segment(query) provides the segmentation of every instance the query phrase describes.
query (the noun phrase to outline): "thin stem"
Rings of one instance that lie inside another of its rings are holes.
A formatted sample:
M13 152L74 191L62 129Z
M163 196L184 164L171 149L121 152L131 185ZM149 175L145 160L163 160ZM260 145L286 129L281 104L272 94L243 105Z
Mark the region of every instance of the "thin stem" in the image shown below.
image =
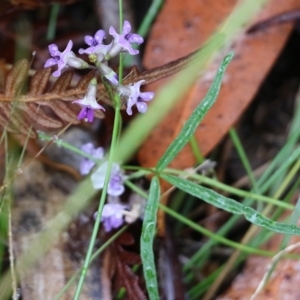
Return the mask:
M251 166L246 154L243 146L235 129L233 128L232 127L229 131L229 134L232 141L241 160L246 171L252 186L252 187L257 194L258 190L256 180L254 174L253 174Z
M48 28L47 35L46 37L47 41L52 41L55 37L56 26L57 20L58 15L60 6L58 3L56 3L52 5L49 22Z
M90 263L92 263L108 246L118 237L129 227L127 226L125 226L122 228L117 232L109 239L92 255ZM82 270L83 269L81 269L76 272L63 288L55 297L53 300L59 300L63 295L71 286L74 283L77 278L77 277Z
M200 151L195 135L193 135L190 140L189 142L193 153L195 158L196 158L197 163L199 164L203 163L205 159L204 158Z
M119 17L120 33L122 32L123 28L123 5L122 0L119 0ZM123 74L123 55L121 52L119 55L119 84L122 84Z
M250 300L254 300L263 289L268 279L276 266L276 265L278 262L282 257L283 256L288 253L291 252L300 247L300 242L298 242L287 247L279 252L272 258L271 262L268 266L263 278L259 284L256 290L252 296L251 296Z
M87 272L91 259L95 243L99 229L101 220L102 212L104 205L107 192L108 185L110 178L112 166L114 158L114 154L117 144L118 131L120 119L120 98L118 101L118 95L115 95L115 99L116 107L114 122L113 130L111 147L109 155L107 171L106 174L104 184L98 208L98 211L93 230L89 246L87 253L81 273L76 291L75 290L74 300L78 300L80 295Z

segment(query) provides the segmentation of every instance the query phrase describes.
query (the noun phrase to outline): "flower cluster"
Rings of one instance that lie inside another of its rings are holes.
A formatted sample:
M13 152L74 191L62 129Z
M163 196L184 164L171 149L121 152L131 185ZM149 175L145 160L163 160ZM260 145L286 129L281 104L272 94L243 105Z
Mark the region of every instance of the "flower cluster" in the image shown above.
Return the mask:
M83 60L77 57L72 50L73 42L70 40L66 48L63 52L59 52L57 45L53 44L49 45L49 51L52 57L47 60L44 67L58 66L58 68L52 75L56 77L60 76L63 69L67 67L71 67L79 69L88 68L96 68L102 76L112 88L112 90L120 94L127 104L126 112L131 116L134 105L141 114L147 112L147 102L153 99L155 93L149 92L140 92L141 85L146 81L142 80L126 86L120 85L118 76L110 66L109 68L108 61L123 51L132 55L136 55L140 52L132 47L133 44L139 44L143 43L143 38L139 35L131 32L131 26L128 21L124 21L122 33L118 34L112 25L109 29L109 33L113 39L111 43L107 45L103 43L107 33L102 30L98 30L94 36L85 36L85 43L89 46L85 49L79 49L79 54L87 54L90 61L96 66L92 66ZM90 83L84 98L72 102L81 106L81 110L78 115L77 119L92 123L94 119L94 110L105 110L96 100L97 93L97 81L95 77Z
M107 192L109 201L109 203L105 204L102 211L101 220L103 223L105 231L108 232L121 226L125 222L128 224L135 222L140 216L141 207L139 203L133 203L129 206L119 203L119 196L125 192L124 181L126 178L122 172L120 167L117 163L113 163ZM96 160L100 160L100 165L92 175L91 178L92 184L95 189L103 189L105 177L107 171L108 163L107 161L103 161L104 157L104 149L100 147L96 148L92 143L86 143L80 149ZM88 175L96 164L94 160L87 158L83 158L79 167L81 175Z
M91 178L92 184L95 189L103 189L106 174L108 165L107 161L103 162L104 156L104 149L100 147L96 148L94 146L92 143L87 143L82 146L81 150L91 156L96 160L100 160L102 162L100 165L92 175ZM109 204L105 204L102 214L102 220L104 227L106 231L110 231L121 226L124 222L123 217L126 213L125 212L126 206L119 204ZM120 196L125 190L124 183L125 177L122 172L119 165L117 163L113 163L107 192L108 196L116 197ZM90 173L90 172L96 164L95 161L88 158L83 158L80 164L79 168L82 175L86 175Z
M122 32L119 34L111 25L109 32L113 39L110 44L103 43L107 34L102 30L98 30L94 36L85 36L84 40L88 47L85 49L79 49L79 54L83 54L88 55L89 63L76 56L72 49L74 43L70 40L66 48L63 52L59 51L58 46L54 44L48 46L51 57L46 62L44 66L46 68L57 65L57 70L51 74L55 77L59 77L64 69L68 67L72 67L78 69L96 69L94 77L88 84L87 89L83 98L77 99L72 103L80 106L81 109L77 116L78 120L83 120L87 122L93 122L95 116L101 111L106 111L98 102L97 95L98 78L104 81L104 85L107 90L109 95L119 95L126 104L126 112L132 116L134 105L141 114L147 112L147 103L154 98L154 92L141 92L141 85L145 83L144 79L128 85L122 85L117 73L109 66L109 60L122 52L128 53L134 56L140 52L133 48L133 44L139 44L143 43L143 38L139 35L131 32L131 26L128 21L124 21ZM129 223L134 222L140 215L140 205L131 205L131 209L128 207L118 202L119 196L123 194L125 190L124 184L125 178L119 164L113 162L107 190L108 198L116 199L117 203L111 203L110 200L104 206L101 218L105 230L108 231L120 227L124 222ZM83 158L80 164L79 168L81 175L86 175L92 172L91 179L94 189L103 189L108 166L108 162L104 160L104 149L100 147L96 149L93 144L89 143L82 146L81 150L88 154L89 158Z
M105 231L108 232L121 226L124 222L124 214L126 211L127 206L120 204L116 204L118 203L112 204L109 203L104 205L101 217L104 227Z
M104 185L105 177L107 171L108 163L107 161L103 161L104 157L104 149L100 147L96 148L94 146L92 143L87 143L82 146L81 150L91 156L96 160L99 160L101 163L97 170L92 174L91 178L94 189L103 189ZM108 186L107 194L111 196L120 196L125 191L124 184L125 177L123 174L120 167L117 163L113 163L111 171L110 180ZM83 158L79 167L81 175L85 175L89 174L92 169L96 164L95 161L88 158Z
M127 224L130 224L134 222L140 217L141 211L141 205L137 203L133 204L130 210L129 211L128 206L118 203L108 203L104 205L101 217L101 219L103 223L105 231L108 232L119 227L124 224L124 220ZM96 211L95 217L97 216L97 212Z
M94 118L94 110L106 110L97 102L96 98L97 88L97 83L96 79L92 79L88 86L87 92L84 98L72 102L81 106L82 108L78 115L78 120L84 119L87 122L93 122Z

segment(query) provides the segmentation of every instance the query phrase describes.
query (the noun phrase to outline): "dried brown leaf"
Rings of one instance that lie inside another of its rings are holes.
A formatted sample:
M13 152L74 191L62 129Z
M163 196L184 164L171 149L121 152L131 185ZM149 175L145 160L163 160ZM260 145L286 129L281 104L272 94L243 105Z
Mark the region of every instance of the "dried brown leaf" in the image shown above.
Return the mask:
M130 245L134 243L134 239L129 233L125 232L108 248L113 259L114 263L114 269L112 273L113 277L113 285L115 290L118 291L123 287L127 290L124 299L137 300L146 300L147 298L143 290L140 285L139 281L139 277L132 271L130 266L135 264L140 263L140 258L138 254L129 251L124 249L124 245L126 246Z
M90 72L79 81L76 87L72 87L71 85L74 72L68 71L62 74L56 81L50 91L46 91L52 69L48 68L37 71L30 81L29 92L25 95L19 95L21 88L28 76L29 62L24 59L16 63L8 73L6 80L3 94L0 94L0 122L0 127L10 132L27 135L29 129L32 128L30 137L36 138L36 130L59 129L69 123L77 124L81 122L77 118L79 107L78 105L73 105L70 101L78 99L84 95L88 84L93 77L95 72ZM94 115L99 118L103 118L104 114L101 112Z
M49 68L45 68L41 70L35 73L35 74L32 78L30 84L30 89L28 94L31 95L41 95L45 90L48 83L49 78L51 73L51 69Z
M73 72L72 71L68 71L64 73L56 80L56 81L52 89L51 88L51 93L56 93L58 94L63 92L67 90L67 89L70 85L72 80L73 74Z
M20 89L26 80L29 67L28 61L24 59L16 63L9 72L5 84L5 92L0 95L0 102L14 102L20 106L15 113L21 113L21 115L12 114L8 113L7 109L10 105L2 104L0 108L7 110L2 115L0 119L0 127L5 128L10 131L17 131L23 134L33 125L32 137L36 137L35 130L43 128L43 130L56 128L60 128L71 122L75 124L79 123L77 116L79 108L80 107L67 103L81 98L85 95L88 84L92 78L98 76L96 70L91 71L86 75L82 77L75 87L71 86L74 71L65 71L56 81L51 90L47 92L47 87L51 71L51 68L39 70L33 77L30 82L29 92L24 95L19 95ZM159 67L140 73L134 66L129 74L124 78L123 84L129 84L142 80L146 83L150 83L171 75L185 67L188 63L192 61L198 50L189 55ZM103 84L98 84L97 93L97 100L105 103L111 106L111 102ZM95 110L95 117L100 118L104 118L104 113L99 110ZM18 122L23 116L25 119L22 126L22 121Z
M29 62L25 59L21 59L23 60L18 61L14 66L9 72L6 80L5 87L5 93L4 91L5 96L7 96L14 97L20 90L23 84L26 79L29 68Z

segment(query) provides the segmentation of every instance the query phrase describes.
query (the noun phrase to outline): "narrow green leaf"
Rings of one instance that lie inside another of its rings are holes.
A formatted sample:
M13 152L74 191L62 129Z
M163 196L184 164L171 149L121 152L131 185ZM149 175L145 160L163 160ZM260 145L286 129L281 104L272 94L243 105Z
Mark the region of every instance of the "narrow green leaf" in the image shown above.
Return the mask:
M148 200L147 202L142 230L141 239L141 257L143 265L143 270L147 288L150 300L159 300L159 299L156 270L155 266L153 250L153 240L155 235L156 227L157 212L159 203L160 195L160 188L159 181L157 177L153 177L151 182Z
M236 201L232 199L225 197L209 189L199 185L186 179L177 177L172 175L162 174L161 177L173 185L191 195L203 200L208 203L231 213L236 214L244 215L247 220L252 223L259 226L278 233L294 235L300 235L300 228L294 225L290 225L276 222L262 215L252 208Z
M225 57L220 66L209 90L204 98L186 122L178 136L175 139L162 156L157 165L157 170L162 171L176 156L181 150L188 142L193 135L197 127L206 114L212 106L216 99L218 95L221 85L223 76L227 67L233 56L232 52Z

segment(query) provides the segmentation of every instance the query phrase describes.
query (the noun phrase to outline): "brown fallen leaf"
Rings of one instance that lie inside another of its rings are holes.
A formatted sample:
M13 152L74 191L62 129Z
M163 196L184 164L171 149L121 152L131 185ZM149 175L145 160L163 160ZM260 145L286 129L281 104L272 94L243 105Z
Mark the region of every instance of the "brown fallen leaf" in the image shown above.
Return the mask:
M292 24L285 24L274 28L270 28L252 35L246 33L247 27L239 34L230 48L234 51L235 55L225 75L224 82L216 103L209 112L195 132L195 136L201 151L205 157L220 141L245 110L255 95L260 85L276 59L285 43L292 28ZM147 68L151 68L182 56L194 50L206 41L209 37L226 18L233 9L237 1L224 0L222 1L214 0L207 2L188 0L183 2L176 0L166 2L152 29L145 52L144 63ZM151 134L139 151L139 161L143 167L153 167L180 131L184 123L204 96L209 87L219 60L223 58L224 52L210 66L210 72L201 77L186 95ZM297 0L273 0L266 5L254 23L287 10L295 9L299 5ZM182 169L192 166L196 161L189 145L187 145L169 166L173 168ZM166 81L161 81L147 86L148 91L157 91ZM159 228L163 228L161 219L159 216ZM169 185L164 185L163 190L167 189Z
M300 264L299 260L283 258L276 266L263 290L258 295L254 300L271 300L294 299L300 299L299 284L300 280L300 276L299 272ZM242 273L237 276L230 288L227 292L217 298L219 300L249 300L255 291L263 277L271 261L271 258L252 256L248 258L245 268ZM282 235L277 234L267 243L264 249L277 252L280 246L282 239ZM300 242L299 237L293 237L288 245L291 245ZM291 253L300 254L300 250L299 248Z

